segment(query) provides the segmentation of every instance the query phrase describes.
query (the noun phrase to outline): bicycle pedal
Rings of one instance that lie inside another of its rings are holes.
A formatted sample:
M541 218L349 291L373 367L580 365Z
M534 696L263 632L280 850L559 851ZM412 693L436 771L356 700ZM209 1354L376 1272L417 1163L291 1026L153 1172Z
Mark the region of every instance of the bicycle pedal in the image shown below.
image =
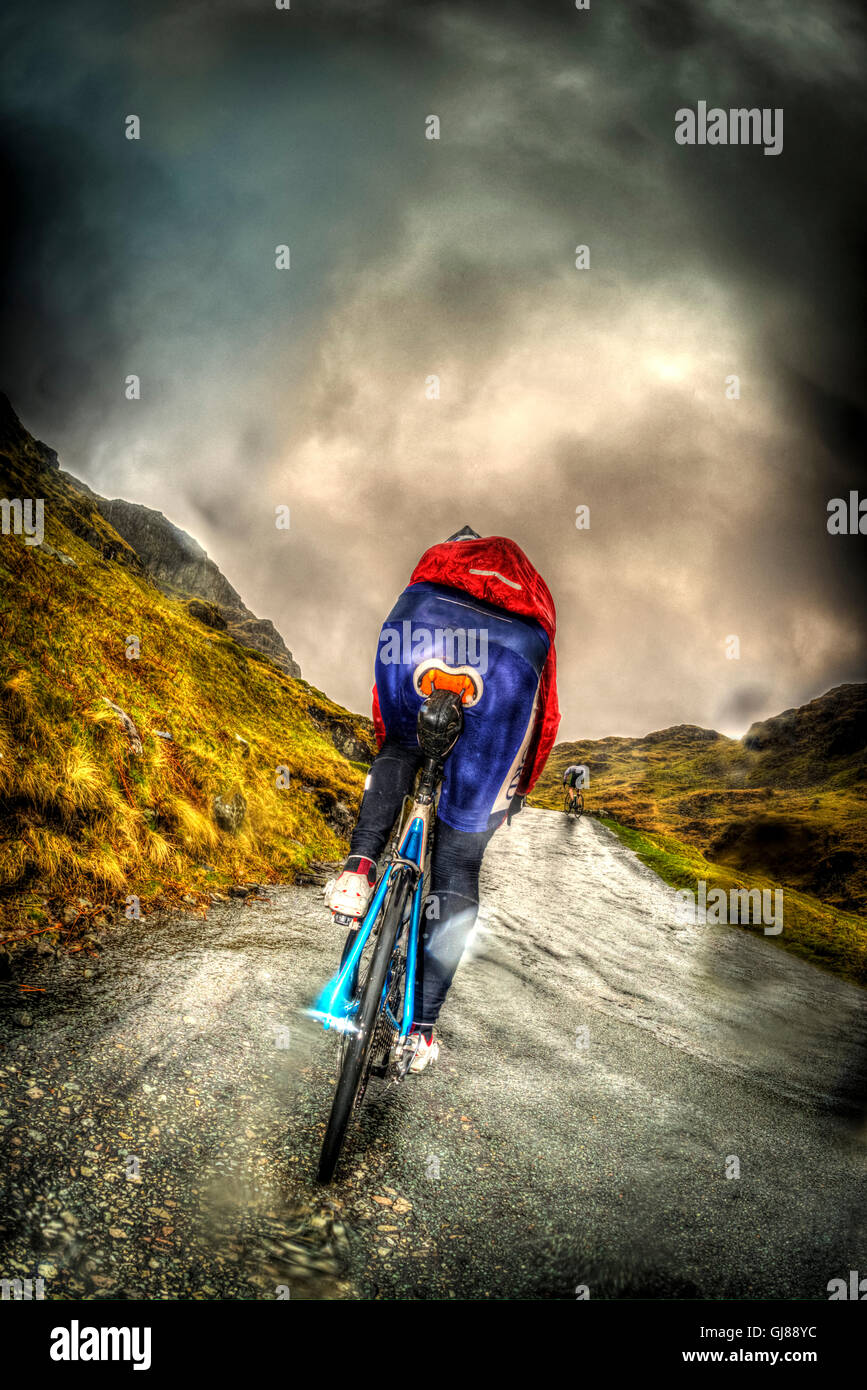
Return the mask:
M397 1082L404 1080L407 1075L414 1056L414 1052L412 1048L405 1046L400 1049L393 1049L392 1055L393 1075L393 1079Z

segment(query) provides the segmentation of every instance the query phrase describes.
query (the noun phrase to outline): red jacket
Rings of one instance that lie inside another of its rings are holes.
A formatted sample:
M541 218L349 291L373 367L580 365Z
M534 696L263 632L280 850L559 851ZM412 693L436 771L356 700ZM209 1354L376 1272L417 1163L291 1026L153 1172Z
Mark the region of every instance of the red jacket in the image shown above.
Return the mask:
M554 642L556 631L556 610L548 587L517 544L503 536L440 543L425 551L410 577L410 585L424 581L449 586L507 611L532 617L540 623L550 639L549 653L541 676L536 724L517 794L524 795L531 791L543 769L555 740L560 721L556 682L556 656ZM373 718L378 745L382 746L386 730L380 712L377 691L373 686Z

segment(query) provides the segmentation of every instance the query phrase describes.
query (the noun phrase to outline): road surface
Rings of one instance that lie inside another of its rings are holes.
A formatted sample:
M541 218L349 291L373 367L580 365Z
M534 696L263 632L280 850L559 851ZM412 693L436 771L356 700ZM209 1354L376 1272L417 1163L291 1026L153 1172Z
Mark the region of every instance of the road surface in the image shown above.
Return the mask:
M332 970L341 944L315 888L292 887L189 915L123 926L108 939L98 962L75 957L30 970L26 979L46 992L23 996L11 982L2 989L0 1052L0 1278L43 1278L45 1298L571 1299L584 1287L592 1298L827 1298L827 1281L867 1267L864 1098L867 1093L867 1035L863 992L790 956L771 941L736 927L681 927L671 892L598 822L527 810L494 838L485 864L481 921L443 1013L441 1064L402 1086L371 1090L336 1183L324 1193L312 1177L331 1094L334 1043L302 1011Z

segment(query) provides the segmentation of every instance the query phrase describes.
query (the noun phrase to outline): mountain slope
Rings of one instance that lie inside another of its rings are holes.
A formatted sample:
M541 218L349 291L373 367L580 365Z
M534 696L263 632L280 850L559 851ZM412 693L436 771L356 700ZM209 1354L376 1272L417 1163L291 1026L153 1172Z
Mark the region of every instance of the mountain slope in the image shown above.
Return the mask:
M56 454L27 433L7 403L0 404L0 497L45 500L43 543L29 545L11 513L0 539L0 693L0 937L54 931L60 899L80 895L88 905L82 913L122 906L131 894L146 904L187 896L204 902L208 893L240 881L291 879L314 859L342 854L362 788L362 771L352 764L369 760L373 750L369 721L344 710L286 670L287 661L237 641L215 600L231 601L212 566L213 593L188 601L165 594L152 579L153 548L143 557L115 527L92 493L58 468Z

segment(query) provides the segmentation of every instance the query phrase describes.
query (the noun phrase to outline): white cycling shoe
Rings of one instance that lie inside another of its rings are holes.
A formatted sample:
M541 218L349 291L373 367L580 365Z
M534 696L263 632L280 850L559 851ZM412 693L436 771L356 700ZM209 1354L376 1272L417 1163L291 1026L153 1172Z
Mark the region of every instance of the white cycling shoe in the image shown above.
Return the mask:
M432 1038L429 1043L422 1032L411 1033L404 1045L404 1054L412 1053L412 1060L408 1067L408 1071L413 1074L419 1074L438 1059L439 1053L439 1043Z
M360 921L364 918L373 896L375 885L375 865L370 861L363 861L358 871L345 870L334 880L325 885L324 895L328 906L335 917ZM370 866L363 872L365 864Z

